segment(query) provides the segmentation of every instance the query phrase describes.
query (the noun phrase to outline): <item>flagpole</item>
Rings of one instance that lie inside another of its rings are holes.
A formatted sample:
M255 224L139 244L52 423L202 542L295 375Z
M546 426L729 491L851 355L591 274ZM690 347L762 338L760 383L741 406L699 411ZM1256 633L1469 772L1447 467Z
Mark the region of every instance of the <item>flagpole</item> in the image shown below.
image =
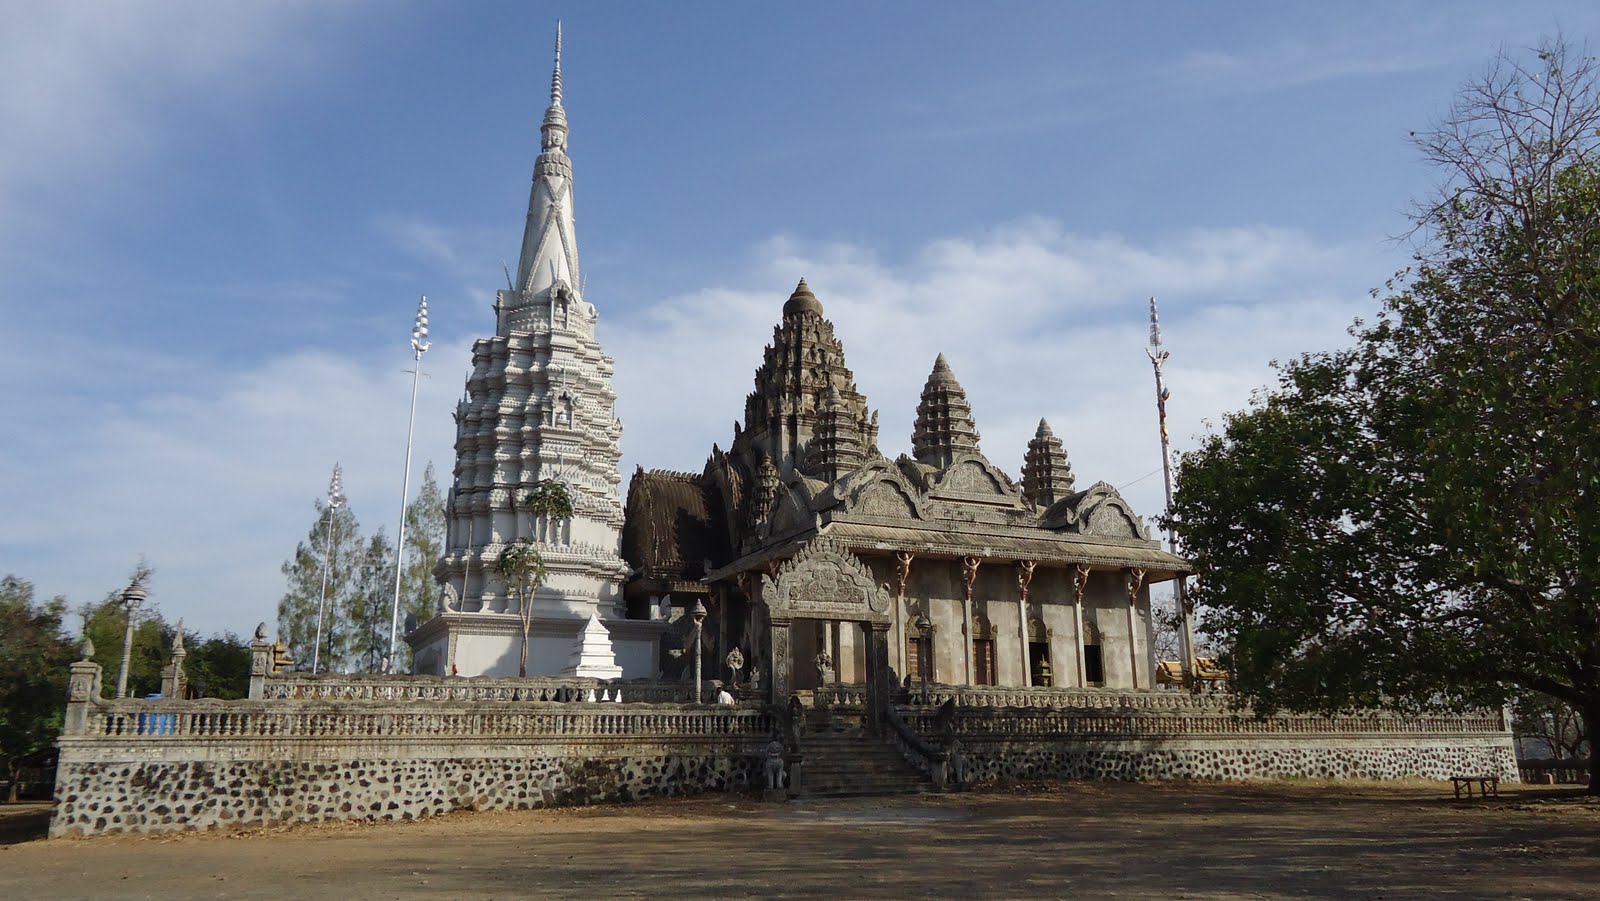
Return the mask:
M385 673L392 670L397 646L398 614L405 556L405 532L407 505L409 494L409 479L413 448L414 423L422 357L431 345L427 340L428 331L427 298L423 295L420 300L411 342L414 353L413 381L408 426L402 494L396 552L396 570L391 617L391 631L388 650L382 668Z
M1170 392L1164 385L1164 365L1170 355L1163 345L1156 300L1153 296L1150 300L1150 344L1147 350L1154 372L1166 509L1170 518L1173 500L1173 489L1169 435L1166 406ZM1184 574L1179 574L1175 582L1176 605L1179 613L1185 672L1191 681L1197 678L1196 660L1191 615L1186 595ZM1174 531L1169 521L1166 528L1169 550L1176 556L1178 549Z
M324 529L323 542L322 580L313 657L313 675L319 671L321 646L326 606L330 563L333 552L333 533L336 511L344 502L342 491L342 468L337 462L334 467L327 495L328 518Z

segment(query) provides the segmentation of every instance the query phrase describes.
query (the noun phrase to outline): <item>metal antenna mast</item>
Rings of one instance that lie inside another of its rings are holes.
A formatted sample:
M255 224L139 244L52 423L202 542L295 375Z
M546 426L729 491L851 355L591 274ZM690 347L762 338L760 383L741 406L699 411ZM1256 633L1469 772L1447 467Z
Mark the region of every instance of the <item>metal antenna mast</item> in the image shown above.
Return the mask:
M1170 355L1163 345L1156 300L1153 296L1150 300L1150 340L1147 352L1154 371L1166 508L1170 516L1173 499L1173 488L1169 434L1167 422L1166 402L1171 393L1164 385L1164 365ZM1184 578L1181 574L1175 582L1176 605L1179 612L1185 671L1190 679L1196 678L1197 674L1190 609L1187 601ZM1166 530L1169 550L1176 555L1178 549L1174 533L1169 523Z
M391 671L395 657L398 627L398 612L405 557L405 529L406 511L409 494L409 479L412 456L415 415L418 387L422 370L421 363L422 357L431 345L427 340L428 332L428 317L426 296L422 295L420 300L411 341L414 357L413 379L407 437L401 507L396 550L396 570L391 619L391 631L388 650L382 668L385 673Z

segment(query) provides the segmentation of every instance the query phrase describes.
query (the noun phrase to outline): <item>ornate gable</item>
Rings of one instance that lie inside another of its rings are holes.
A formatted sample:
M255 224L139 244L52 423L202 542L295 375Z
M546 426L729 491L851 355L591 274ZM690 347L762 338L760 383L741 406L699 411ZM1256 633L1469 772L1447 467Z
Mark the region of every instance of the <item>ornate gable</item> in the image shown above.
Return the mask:
M1079 533L1107 537L1149 540L1148 529L1114 487L1102 481L1097 483L1075 499L1076 529Z
M980 502L1020 508L1022 504L1021 494L1008 477L978 452L957 454L950 465L931 478L930 493L936 497Z
M845 499L847 513L886 518L921 520L928 519L920 493L902 474L896 466L885 461L879 461L868 466L848 479L844 486L847 492Z
M762 575L760 595L771 616L781 618L810 618L876 622L886 622L890 620L891 600L889 593L875 582L870 570L842 545L824 536L818 536L806 544L797 555L785 562L774 576Z

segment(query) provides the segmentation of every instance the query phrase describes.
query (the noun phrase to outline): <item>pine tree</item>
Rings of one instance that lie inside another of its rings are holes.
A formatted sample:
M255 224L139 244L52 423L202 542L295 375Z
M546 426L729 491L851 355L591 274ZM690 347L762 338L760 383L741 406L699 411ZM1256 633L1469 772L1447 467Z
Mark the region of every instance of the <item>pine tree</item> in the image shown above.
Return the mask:
M406 508L405 571L402 578L401 611L402 622L407 613L413 614L419 624L431 618L436 612L440 596L440 588L433 576L433 570L443 553L446 531L445 502L436 480L434 467L431 462L426 466L418 496Z
M278 631L298 669L310 671L316 658L320 672L336 669L348 659L351 640L350 625L343 615L349 608L348 600L358 579L365 552L357 518L347 503L335 507L331 517L326 499L319 499L313 504L317 514L305 541L299 543L293 555L281 568L287 580L287 588L278 606ZM315 654L319 606L323 603L324 560L329 564L326 568L326 602L323 612L321 654Z
M389 648L393 610L393 593L395 566L394 549L381 526L366 542L351 590L343 599L345 606L344 619L349 625L348 658L341 661L347 668L368 672L380 672Z

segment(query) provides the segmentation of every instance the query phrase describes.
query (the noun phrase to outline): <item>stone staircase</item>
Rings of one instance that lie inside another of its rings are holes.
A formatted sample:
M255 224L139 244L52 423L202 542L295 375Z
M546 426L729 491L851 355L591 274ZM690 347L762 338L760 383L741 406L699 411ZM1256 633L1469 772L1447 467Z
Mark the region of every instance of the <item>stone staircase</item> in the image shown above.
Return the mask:
M933 791L933 781L915 769L890 739L873 735L865 730L859 712L808 710L806 729L799 742L805 759L797 797L814 798L913 794Z

